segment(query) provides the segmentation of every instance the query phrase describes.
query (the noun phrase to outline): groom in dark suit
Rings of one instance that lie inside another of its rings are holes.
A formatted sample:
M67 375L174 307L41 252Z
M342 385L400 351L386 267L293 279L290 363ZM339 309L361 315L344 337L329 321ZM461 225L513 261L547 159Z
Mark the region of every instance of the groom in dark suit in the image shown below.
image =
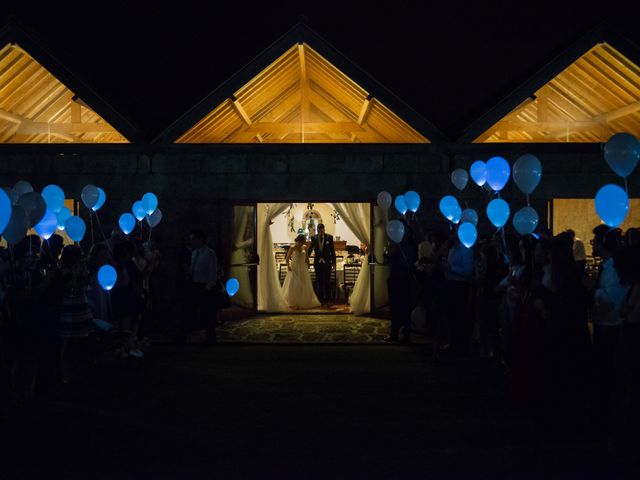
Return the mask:
M307 262L309 256L314 252L314 269L316 274L317 290L319 299L323 307L328 308L329 304L330 290L330 277L331 271L335 269L336 263L336 258L333 237L325 233L324 224L318 224L316 236L312 238L310 247L307 254Z

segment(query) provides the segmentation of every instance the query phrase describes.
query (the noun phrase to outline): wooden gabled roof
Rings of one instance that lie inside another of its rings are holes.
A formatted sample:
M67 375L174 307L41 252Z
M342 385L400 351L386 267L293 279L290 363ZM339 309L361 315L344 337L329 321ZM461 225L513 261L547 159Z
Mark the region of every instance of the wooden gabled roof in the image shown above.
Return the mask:
M475 143L508 142L604 142L614 133L623 131L640 135L640 60L637 47L612 32L606 26L601 26L590 33L542 69L528 81L468 128L459 141L471 141Z
M214 92L208 96L165 131L158 140L181 143L423 143L443 140L442 133L330 46L304 25L298 25Z
M142 139L140 135L133 126L67 69L30 33L13 19L0 33L0 143L125 143Z

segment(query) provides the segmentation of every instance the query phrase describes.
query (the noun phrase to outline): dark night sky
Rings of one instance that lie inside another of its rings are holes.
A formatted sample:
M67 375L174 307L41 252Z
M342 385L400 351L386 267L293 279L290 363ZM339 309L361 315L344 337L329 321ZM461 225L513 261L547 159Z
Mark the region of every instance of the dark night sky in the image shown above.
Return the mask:
M36 2L10 0L8 9L1 11L13 14L39 34L66 65L149 135L158 133L294 25L302 14L309 25L334 46L447 134L454 136L466 125L556 54L604 19L631 40L640 45L640 2L634 7L624 6L622 2L608 1L595 8L584 2L451 1L438 4L427 1L411 3L386 1L378 8L373 3L308 1L294 2L274 1L255 4L239 1L199 5L185 0L168 5L138 1Z

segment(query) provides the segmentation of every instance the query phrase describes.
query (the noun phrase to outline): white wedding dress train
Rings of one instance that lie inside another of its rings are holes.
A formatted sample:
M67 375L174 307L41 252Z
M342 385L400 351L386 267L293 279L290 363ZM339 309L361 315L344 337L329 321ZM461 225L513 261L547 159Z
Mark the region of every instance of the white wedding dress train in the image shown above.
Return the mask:
M291 267L291 271L288 271L283 286L283 296L287 305L293 309L308 309L320 306L320 303L314 291L307 265L305 260L306 254L305 250L296 250L292 254L290 259Z

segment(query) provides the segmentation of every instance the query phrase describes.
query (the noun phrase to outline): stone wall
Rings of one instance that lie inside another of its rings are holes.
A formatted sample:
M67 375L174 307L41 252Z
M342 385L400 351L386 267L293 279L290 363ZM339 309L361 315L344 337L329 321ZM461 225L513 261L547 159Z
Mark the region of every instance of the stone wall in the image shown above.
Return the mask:
M107 204L100 213L104 227L110 227L122 211L128 211L133 201L149 190L158 194L164 218L158 230L173 242L191 226L199 225L209 232L214 242L224 249L231 205L237 202L278 201L374 201L378 192L385 189L395 195L414 188L422 195L421 219L440 221L436 203L443 194L456 194L461 203L483 210L486 195L471 182L461 195L450 183L450 173L456 168L468 168L473 161L500 154L512 163L519 155L530 152L540 156L544 170L542 182L532 196L532 204L538 211L542 221L546 219L547 200L554 198L592 198L599 187L608 182L620 182L604 162L599 144L453 145L442 147L431 145L308 145L182 145L160 146L120 145L0 145L0 185L13 185L18 179L27 179L39 190L49 183L57 183L71 196L78 198L83 185L93 183L102 187L108 194ZM502 194L516 208L525 203L524 198L511 180ZM639 192L639 173L630 178L630 192Z

